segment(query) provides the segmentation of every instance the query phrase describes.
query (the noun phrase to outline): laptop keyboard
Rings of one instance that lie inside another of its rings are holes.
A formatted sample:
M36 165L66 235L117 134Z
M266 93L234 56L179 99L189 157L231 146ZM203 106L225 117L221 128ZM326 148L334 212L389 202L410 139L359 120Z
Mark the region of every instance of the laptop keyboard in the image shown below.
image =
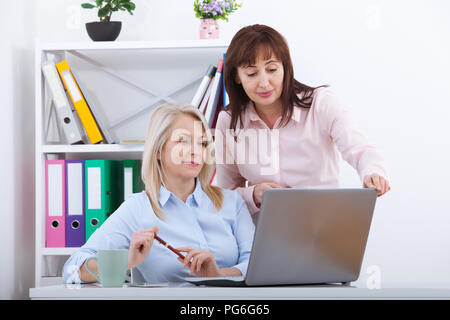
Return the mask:
M196 285L221 286L245 286L245 277L243 276L226 276L224 277L188 277L184 278L185 280L186 281L192 283Z

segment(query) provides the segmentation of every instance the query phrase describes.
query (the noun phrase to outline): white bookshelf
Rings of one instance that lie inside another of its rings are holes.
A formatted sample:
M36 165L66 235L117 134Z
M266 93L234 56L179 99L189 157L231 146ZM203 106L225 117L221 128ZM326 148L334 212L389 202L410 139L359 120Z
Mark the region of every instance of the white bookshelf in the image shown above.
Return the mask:
M95 106L108 116L107 124L116 139L134 139L138 133L140 138L144 139L151 110L158 105L167 102L189 103L201 79L209 64L216 65L228 46L228 42L219 40L195 40L191 41L158 41L74 42L44 43L37 41L35 45L35 172L35 287L61 283L61 274L62 264L79 248L45 248L45 159L141 159L144 147L140 144L101 144L67 145L57 139L58 133L52 121L48 122L48 110L45 110L46 102L44 79L41 70L41 64L49 53L57 56L57 61L68 60L70 66L75 68L95 98ZM123 120L130 113L135 115L132 119Z

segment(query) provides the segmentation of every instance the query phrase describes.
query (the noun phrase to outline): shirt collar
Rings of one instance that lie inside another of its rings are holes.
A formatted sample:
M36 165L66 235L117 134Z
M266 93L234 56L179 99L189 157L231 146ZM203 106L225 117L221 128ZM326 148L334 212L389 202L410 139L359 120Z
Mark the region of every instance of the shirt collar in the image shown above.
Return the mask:
M245 111L246 115L247 116L244 117L250 121L262 121L262 120L257 113L253 102L254 101L250 101L247 106ZM300 122L300 117L301 109L297 107L294 106L293 112L291 118L293 120L297 122Z
M195 188L193 192L187 199L188 202L191 196L198 207L199 205L200 207L203 194L204 193L200 182L198 178L196 178L196 184ZM170 197L175 197L175 195L161 184L160 188L159 197L159 202L162 207L166 204Z
M248 118L251 121L262 121L262 120L259 116L256 111L255 105L254 105L253 101L250 101L248 104L246 109Z

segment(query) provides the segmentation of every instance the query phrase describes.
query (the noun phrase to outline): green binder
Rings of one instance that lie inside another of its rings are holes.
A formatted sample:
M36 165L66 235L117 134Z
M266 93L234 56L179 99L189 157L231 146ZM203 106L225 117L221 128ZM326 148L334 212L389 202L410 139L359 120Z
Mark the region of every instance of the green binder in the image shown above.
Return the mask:
M126 200L130 195L134 193L138 193L145 190L145 186L141 178L141 168L142 160L122 160L123 174L123 199Z
M86 222L85 227L86 241L120 205L123 201L122 191L123 179L121 167L121 161L117 160L85 160L85 194Z

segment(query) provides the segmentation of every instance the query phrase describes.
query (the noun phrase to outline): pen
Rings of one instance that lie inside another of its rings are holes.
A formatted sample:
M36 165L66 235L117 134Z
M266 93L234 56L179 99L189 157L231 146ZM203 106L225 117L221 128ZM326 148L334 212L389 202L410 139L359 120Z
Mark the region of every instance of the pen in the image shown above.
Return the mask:
M184 260L185 258L185 256L180 253L180 251L174 248L165 241L158 236L156 235L154 235L154 238L163 245L167 248L169 249L176 254L181 258Z

